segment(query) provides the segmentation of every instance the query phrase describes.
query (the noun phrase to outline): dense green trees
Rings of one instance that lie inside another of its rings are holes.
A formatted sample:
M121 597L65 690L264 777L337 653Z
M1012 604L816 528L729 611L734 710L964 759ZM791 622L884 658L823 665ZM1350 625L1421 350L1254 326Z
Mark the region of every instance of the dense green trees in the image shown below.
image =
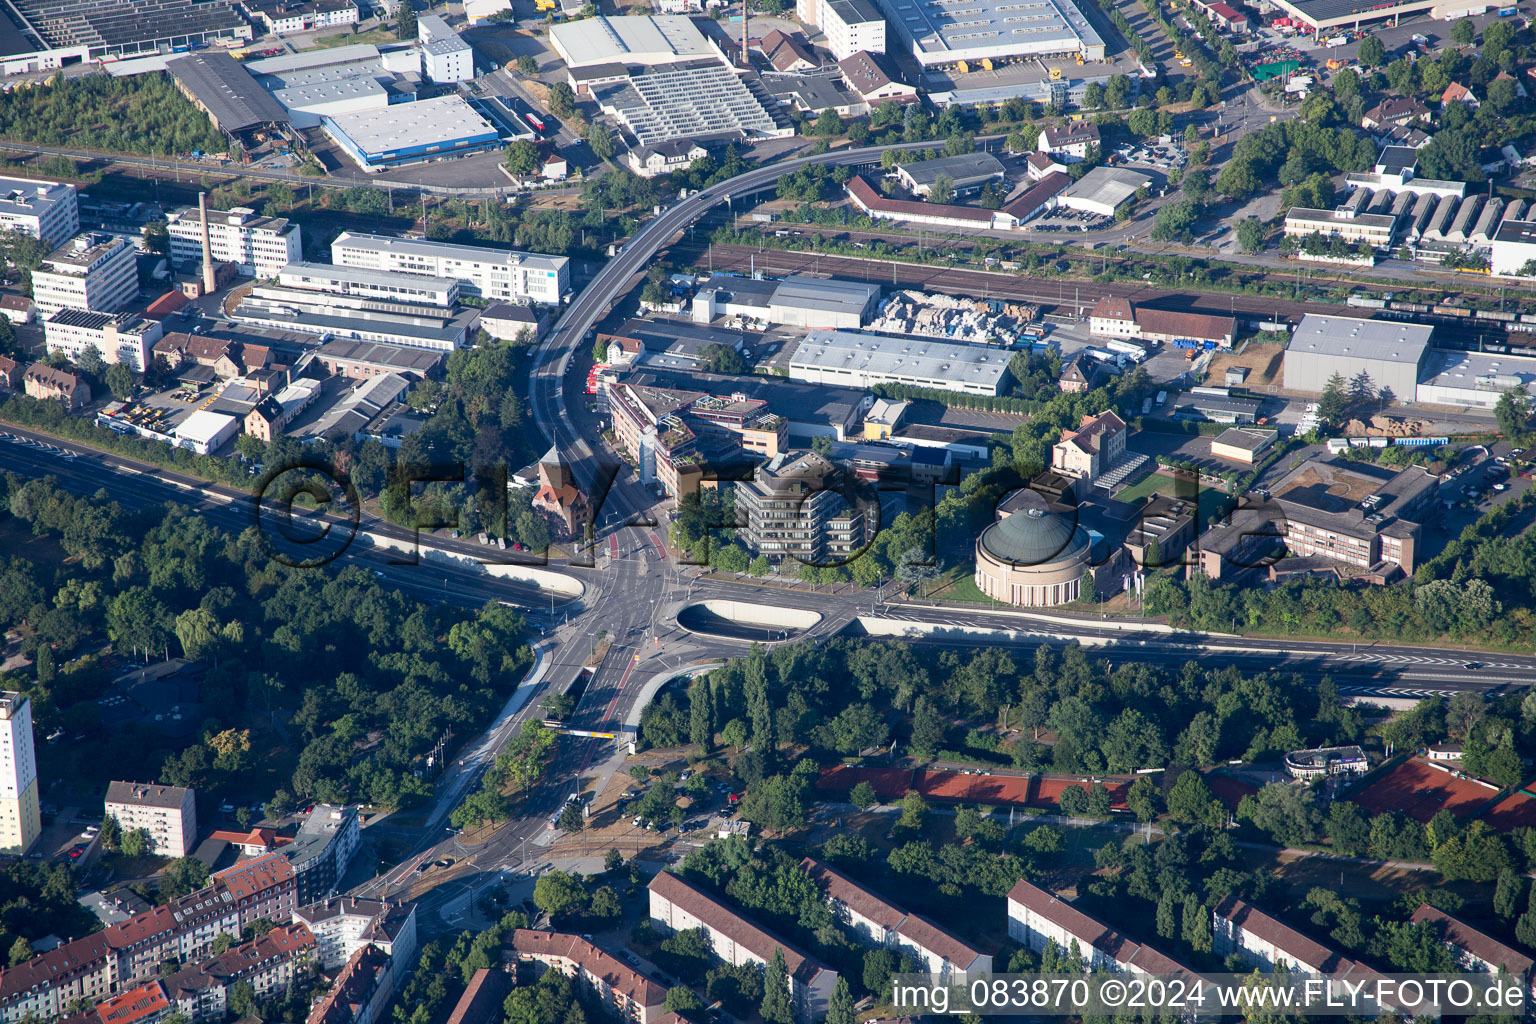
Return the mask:
M93 635L109 637L124 651L139 650L155 658L180 653L214 663L203 684L205 718L189 746L133 725L94 737L103 756L81 767L89 777L107 772L195 786L212 797L228 792L265 800L278 785L307 798L399 804L428 792L416 773L420 757L445 729L474 729L504 699L530 660L521 617L500 604L474 614L442 606L426 606L382 587L362 568L294 571L272 562L253 530L232 537L176 505L129 513L102 495L77 499L48 480L5 479L2 489L9 513L80 559L64 572L14 560L0 566L0 612L4 627L53 644L59 657L70 656ZM107 681L76 671L30 690L41 729L102 696ZM290 777L253 792L251 771L276 746L298 749ZM291 725L286 740L271 727L280 708Z
M49 88L17 89L0 94L0 135L48 145L108 150L142 154L185 155L194 150L222 153L227 145L223 135L176 88L169 73L152 73L129 77L95 75L67 78L55 74Z

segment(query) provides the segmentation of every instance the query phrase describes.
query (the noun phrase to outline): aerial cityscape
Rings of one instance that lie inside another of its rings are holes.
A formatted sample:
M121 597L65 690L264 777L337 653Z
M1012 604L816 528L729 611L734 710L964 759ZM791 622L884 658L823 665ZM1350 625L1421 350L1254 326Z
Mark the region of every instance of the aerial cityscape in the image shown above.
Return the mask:
M952 1017L1244 1021L1494 1019L1529 1016L1536 982L1536 7L1425 0L0 0L0 1024L930 1024Z

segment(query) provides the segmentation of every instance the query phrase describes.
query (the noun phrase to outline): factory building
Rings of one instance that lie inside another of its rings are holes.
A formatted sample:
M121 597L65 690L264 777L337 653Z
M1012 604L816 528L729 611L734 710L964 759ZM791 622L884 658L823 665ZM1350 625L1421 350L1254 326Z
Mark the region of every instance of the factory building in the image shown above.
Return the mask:
M347 232L340 234L331 245L332 262L338 266L355 267L458 280L463 294L504 302L559 304L570 287L569 258L424 240Z
M1105 42L1073 0L985 0L963 5L930 3L923 0L879 0L889 22L922 67L989 67L993 64L1031 58L1080 54L1085 61L1105 60Z
M1328 238L1337 237L1350 244L1364 242L1377 249L1389 249L1393 240L1396 218L1390 215L1358 214L1345 209L1323 210L1294 207L1287 212L1284 224L1284 232L1287 237L1305 237L1315 234Z
M734 277L706 279L699 287L692 304L692 318L697 323L711 323L718 317L743 318L761 323L796 327L856 329L868 323L878 308L882 289L878 284L792 275L781 280L762 281Z
M956 196L977 192L989 182L1002 182L1006 176L1000 160L988 153L979 152L952 156L942 156L927 160L914 161L900 165L896 172L897 178L908 191L917 196L928 197L934 184L941 176L948 178Z
M870 334L844 330L812 330L804 336L789 361L789 377L795 380L867 389L882 382L970 394L995 396L1001 393L1008 374L1008 353L988 347L956 344L922 338Z
M1284 382L1287 389L1321 394L1332 375L1340 374L1346 381L1365 371L1378 389L1386 388L1401 401L1415 395L1421 370L1434 328L1419 324L1308 314L1294 332L1284 355Z
M321 123L327 134L367 173L375 173L401 166L468 155L499 147L502 141L498 130L456 93L400 105L385 109L321 117Z
M242 0L239 7L251 20L262 27L266 33L280 36L336 26L355 25L360 20L357 0Z
M302 238L299 223L285 219L259 216L250 207L236 207L226 211L212 211L208 216L208 236L212 259L218 262L234 264L242 276L274 277L286 266L302 259ZM198 209L189 207L167 214L167 228L170 241L172 262L179 266L200 265L203 260L204 233Z

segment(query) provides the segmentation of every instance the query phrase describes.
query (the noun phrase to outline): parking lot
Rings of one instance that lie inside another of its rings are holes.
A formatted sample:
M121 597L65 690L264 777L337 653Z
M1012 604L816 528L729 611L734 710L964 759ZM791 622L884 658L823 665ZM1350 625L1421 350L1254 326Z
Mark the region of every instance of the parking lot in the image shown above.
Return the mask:
M1116 148L1115 152L1126 164L1153 168L1166 172L1176 168L1183 168L1188 163L1188 156L1180 146L1171 144L1160 144L1138 145L1125 144Z
M1084 232L1110 226L1114 223L1112 218L1101 216L1083 211L1064 208L1058 208L1029 223L1030 229L1041 231Z

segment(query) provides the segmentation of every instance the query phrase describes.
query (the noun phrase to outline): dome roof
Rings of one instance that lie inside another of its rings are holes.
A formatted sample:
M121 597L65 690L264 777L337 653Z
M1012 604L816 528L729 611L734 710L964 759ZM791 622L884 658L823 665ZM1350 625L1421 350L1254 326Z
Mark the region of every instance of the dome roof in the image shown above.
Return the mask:
M1037 566L1086 557L1090 544L1088 534L1071 519L1053 512L1041 501L1033 502L986 528L979 537L979 545L989 554L1000 561L1026 566Z

